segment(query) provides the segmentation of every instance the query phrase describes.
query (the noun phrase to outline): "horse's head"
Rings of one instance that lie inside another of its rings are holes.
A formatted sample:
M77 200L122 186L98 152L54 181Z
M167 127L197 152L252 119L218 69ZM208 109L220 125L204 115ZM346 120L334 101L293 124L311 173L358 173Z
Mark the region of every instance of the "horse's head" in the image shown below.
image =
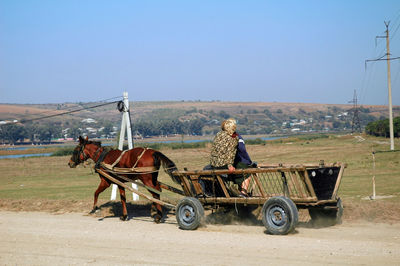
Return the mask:
M88 157L84 151L85 150L85 146L88 142L88 137L85 138L85 139L80 136L79 137L79 143L74 150L72 155L68 163L68 165L72 168L74 168L81 163L88 159Z

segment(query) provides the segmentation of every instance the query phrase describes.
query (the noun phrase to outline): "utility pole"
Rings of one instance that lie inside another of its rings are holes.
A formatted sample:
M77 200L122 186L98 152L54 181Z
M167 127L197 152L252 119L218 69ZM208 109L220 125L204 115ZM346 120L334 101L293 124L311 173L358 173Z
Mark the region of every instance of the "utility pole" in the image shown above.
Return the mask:
M376 38L386 38L386 45L387 53L382 57L377 59L370 60L366 60L365 63L372 61L379 61L386 60L387 62L387 66L388 86L389 108L389 120L390 140L390 150L394 150L394 137L393 124L392 103L391 81L390 66L390 60L393 60L400 59L400 57L392 58L390 58L389 37L389 25L390 21L388 22L385 21L386 31L386 36L376 36ZM385 56L386 56L386 58L382 58Z
M359 133L361 133L361 127L360 123L359 112L357 102L357 97L356 90L354 90L354 93L353 100L348 103L353 103L353 107L352 112L353 112L352 125L352 129L351 133L354 133L358 128Z
M389 27L389 22L385 22L386 28L386 38L387 58L387 63L388 87L389 107L389 116L390 136L390 149L394 151L394 136L393 123L392 104L392 98L391 81L390 62L390 57L389 38L389 32L388 25Z
M129 107L128 92L124 92L123 95L123 101L122 101L118 104L118 108L121 113L122 111L122 115L121 128L119 142L118 149L122 151L125 138L125 133L127 133L128 149L132 149L133 147L133 142L131 128L131 123ZM112 187L111 200L115 200L116 199L117 189L117 185L113 183ZM139 196L137 194L133 193L133 200L135 201L139 200ZM137 190L138 189L136 184L132 183L132 187Z
M121 128L119 141L119 145L118 149L122 151L125 137L125 131L127 134L128 148L131 149L133 148L132 133L131 126L131 122L129 108L128 92L124 92L123 95L122 107L120 111L123 115L122 114Z

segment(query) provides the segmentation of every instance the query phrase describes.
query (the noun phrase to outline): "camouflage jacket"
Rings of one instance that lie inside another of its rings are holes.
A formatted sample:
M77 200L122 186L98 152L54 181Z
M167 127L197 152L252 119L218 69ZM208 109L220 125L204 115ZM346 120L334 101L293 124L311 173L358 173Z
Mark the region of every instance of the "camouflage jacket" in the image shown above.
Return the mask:
M215 167L219 167L227 165L233 165L237 149L238 143L238 136L233 137L225 131L221 131L217 133L214 139L211 150L211 155L210 162L211 166Z

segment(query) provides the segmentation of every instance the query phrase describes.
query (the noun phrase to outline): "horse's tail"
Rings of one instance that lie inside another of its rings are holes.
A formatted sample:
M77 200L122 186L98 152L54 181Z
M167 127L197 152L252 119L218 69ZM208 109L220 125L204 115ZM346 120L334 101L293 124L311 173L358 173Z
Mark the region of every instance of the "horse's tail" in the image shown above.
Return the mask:
M172 174L172 172L178 170L175 164L175 163L162 153L158 151L156 151L153 153L153 157L155 161L159 161L163 167L164 171L168 174L175 183L180 184L180 182L178 178Z

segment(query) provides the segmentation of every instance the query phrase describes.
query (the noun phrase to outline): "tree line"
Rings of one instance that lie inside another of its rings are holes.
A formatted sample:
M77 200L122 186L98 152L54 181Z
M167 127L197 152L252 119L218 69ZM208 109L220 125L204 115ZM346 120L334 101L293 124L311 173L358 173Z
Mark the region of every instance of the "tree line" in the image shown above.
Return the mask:
M28 124L9 124L0 126L0 143L7 143L14 144L18 142L48 143L55 139L62 138L69 138L76 139L81 135L86 135L90 138L98 138L103 137L108 138L112 138L118 135L120 124L115 125L108 121L101 121L94 124L86 125L76 122L59 122ZM202 135L203 128L206 123L205 119L195 119L190 121L170 120L143 120L135 121L132 126L132 130L134 134L144 137L150 137L155 136L177 134Z
M144 137L154 136L158 136L176 134L180 135L184 134L189 135L202 135L202 130L206 123L205 119L195 119L186 121L174 120L141 120L135 121L133 125L132 124L132 129L134 133L139 134Z
M389 119L383 119L381 120L380 120L368 123L365 129L365 130L367 134L375 136L390 137L390 134L389 129L390 131L389 123ZM394 137L399 137L400 135L400 117L397 117L393 119L393 125Z
M317 132L329 130L336 131L348 131L351 126L350 120L353 114L337 107L328 107L328 111L319 111L311 112L301 109L296 113L285 113L281 109L273 110L239 109L233 114L228 113L223 110L216 112L212 110L193 109L189 110L163 109L156 109L150 113L141 115L141 117L132 122L132 133L136 136L147 137L173 135L214 135L220 129L220 122L229 117L235 117L238 122L238 131L242 134L290 134L293 128L306 132ZM33 123L0 125L0 143L11 143L22 142L45 143L60 138L69 138L76 139L81 135L91 138L114 138L118 136L120 124L120 120L98 118L95 123L84 122L80 117L66 120L47 120L37 121ZM375 117L371 115L368 108L360 109L360 118L362 129L367 123L366 133L377 136L389 136L389 128L387 120L375 121ZM399 135L398 123L399 118L395 118L395 136Z

